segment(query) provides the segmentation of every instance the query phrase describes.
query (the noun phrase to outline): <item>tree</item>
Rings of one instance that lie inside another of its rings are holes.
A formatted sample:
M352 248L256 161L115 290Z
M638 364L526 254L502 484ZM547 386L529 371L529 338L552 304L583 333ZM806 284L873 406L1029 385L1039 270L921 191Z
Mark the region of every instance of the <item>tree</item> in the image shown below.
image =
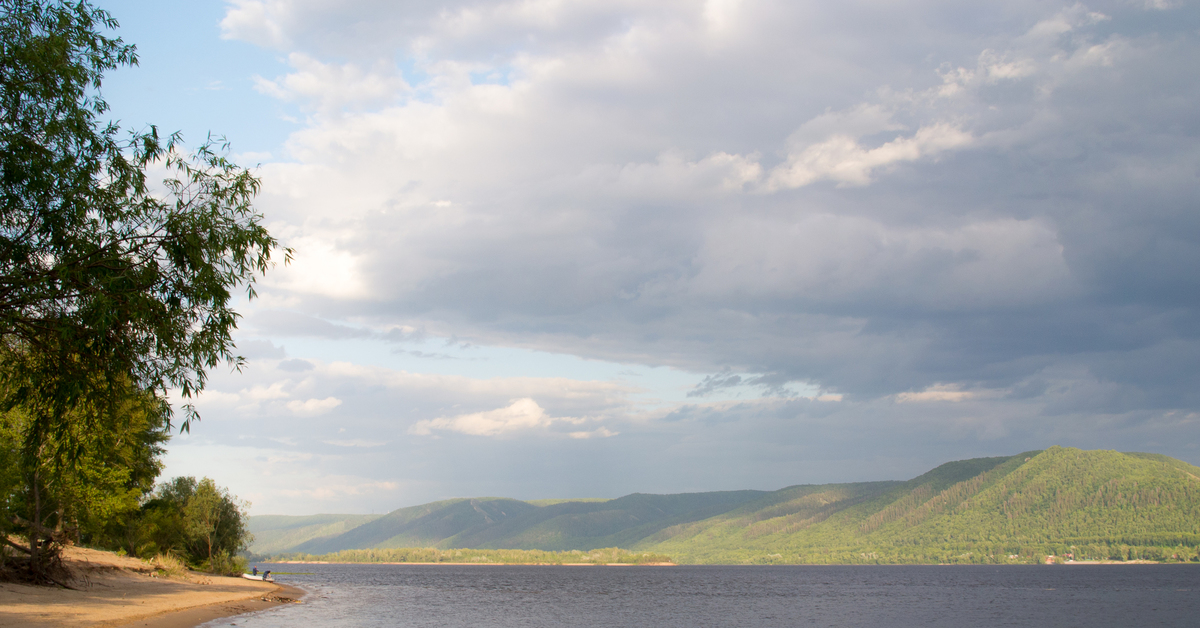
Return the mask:
M244 505L225 488L218 487L212 479L204 478L198 481L193 477L177 477L160 485L143 505L137 521L132 525L143 536L130 551L145 556L157 553L173 553L194 564L219 572L228 570L233 556L245 550L251 541Z
M117 28L117 21L85 0L0 0L0 389L0 412L19 409L27 415L22 453L31 468L44 456L77 461L86 445L71 435L89 432L99 412L77 410L119 405L126 385L163 397L170 388L189 398L204 387L207 370L222 362L240 365L231 336L239 317L231 306L231 290L243 286L252 298L255 279L271 266L274 253L292 254L267 232L251 203L259 188L259 179L222 156L227 147L210 139L189 155L176 134L162 139L155 127L123 136L117 124L100 122L108 108L99 91L104 71L137 64L136 48L99 32ZM159 188L145 174L152 167L169 173ZM197 416L189 403L181 428L186 430ZM33 525L29 542L36 558L40 531Z
M0 488L8 512L27 521L26 526L38 526L51 531L51 535L97 545L110 545L121 535L126 520L139 510L143 497L150 492L161 469L162 444L170 437L167 428L168 406L160 399L127 383L121 403L102 406L76 406L66 424L68 430L42 443L35 456L21 455L31 420L28 413L20 407L0 414L0 479ZM55 456L57 440L70 440L79 448L75 457ZM95 416L86 419L74 415L91 411Z
M189 541L184 513L188 500L195 491L197 483L194 477L177 477L158 486L142 506L136 521L130 526L132 532L123 547L128 553L145 557L160 553L167 553L190 558L192 548Z
M55 412L99 390L93 383L98 373L109 379L129 377L147 390L179 389L186 398L203 388L206 370L225 360L237 363L231 335L239 316L231 308L231 288L244 285L252 297L255 278L271 266L272 253L281 249L251 205L260 182L248 171L226 160L209 141L187 158L177 135L162 141L154 127L119 141L119 127L98 122L108 107L98 94L103 71L136 63L135 48L98 34L97 27L116 28L115 19L84 1L0 0L0 338L11 362L17 404L32 395L51 402ZM171 174L156 192L147 181L146 170L155 165ZM48 392L35 393L49 378L53 383Z
M249 535L245 522L245 516L236 499L225 489L218 488L211 478L203 478L196 486L195 491L187 502L184 511L184 519L188 534L198 549L202 548L205 561L211 568L216 557L223 555L227 557L243 550L248 546Z

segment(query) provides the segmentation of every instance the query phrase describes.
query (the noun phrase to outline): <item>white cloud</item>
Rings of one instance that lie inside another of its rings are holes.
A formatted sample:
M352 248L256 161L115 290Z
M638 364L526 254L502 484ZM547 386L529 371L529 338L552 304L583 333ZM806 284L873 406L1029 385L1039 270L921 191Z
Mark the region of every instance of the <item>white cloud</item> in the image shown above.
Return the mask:
M568 436L573 439L606 438L619 435L619 432L612 431L605 427L601 427L594 430L588 431L579 431L569 432Z
M578 423L582 420L569 417L552 418L531 398L515 399L509 406L488 411L465 414L448 418L443 417L419 421L410 427L409 433L417 435L430 435L433 430L442 430L480 436L495 436L510 432L549 427L555 421Z
M290 3L285 0L275 0L264 2L253 0L232 0L221 23L223 37L247 40L269 47L280 47L290 44L289 38L285 34L286 25L279 18L288 12Z
M942 401L957 402L968 400L975 397L975 392L958 390L955 385L936 385L920 392L908 392L897 394L896 399L898 403L938 402Z
M370 294L360 270L361 261L357 256L326 237L308 235L290 238L286 244L296 250L291 264L277 266L264 280L263 285L284 291L306 295L315 295L336 298L361 298Z
M245 399L253 401L266 401L287 398L291 394L283 389L291 384L290 380L275 381L269 385L258 384L246 389L242 389L240 396Z
M874 148L863 148L855 137L844 135L835 135L822 142L806 146L798 152L790 153L786 163L772 170L768 188L774 190L801 187L823 179L837 181L839 185L868 185L872 174L877 170L896 163L913 161L970 145L974 139L970 134L950 124L937 123L919 129L911 136L897 138Z
M300 100L321 112L328 114L348 106L358 107L387 104L408 90L408 85L392 66L379 61L369 70L354 63L338 64L321 62L303 53L291 53L287 61L296 71L272 80L255 77L255 88L262 93L285 100Z
M212 406L223 407L231 406L237 403L241 398L240 394L224 392L213 390L206 390L194 399L194 403L201 408Z
M333 396L322 399L308 399L304 401L294 400L287 403L287 408L292 412L299 415L311 416L324 414L341 405L343 401Z

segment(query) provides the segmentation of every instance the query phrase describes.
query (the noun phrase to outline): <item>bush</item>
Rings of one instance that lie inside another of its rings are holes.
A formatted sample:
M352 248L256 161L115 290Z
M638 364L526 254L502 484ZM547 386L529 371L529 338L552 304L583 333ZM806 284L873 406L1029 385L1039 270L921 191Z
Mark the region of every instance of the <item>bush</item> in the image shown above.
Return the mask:
M232 555L225 550L215 552L211 560L206 561L202 564L203 570L216 575L235 576L239 576L247 571L247 561L245 557Z
M165 576L179 576L185 574L188 568L185 563L173 554L167 553L159 553L150 561L158 573Z

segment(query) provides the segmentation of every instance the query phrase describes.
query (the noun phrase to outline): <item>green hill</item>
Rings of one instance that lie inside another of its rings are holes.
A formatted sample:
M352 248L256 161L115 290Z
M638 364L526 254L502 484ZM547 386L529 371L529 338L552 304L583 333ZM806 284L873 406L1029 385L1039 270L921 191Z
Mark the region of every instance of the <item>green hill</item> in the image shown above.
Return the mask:
M308 516L291 516L269 515L249 517L249 531L255 536L249 551L255 554L271 554L289 550L310 540L337 536L376 518L381 515L359 515L319 514Z
M1200 540L1200 469L1164 456L1069 449L1054 447L1043 452L1030 452L1007 458L979 459L946 464L924 475L884 491L870 485L830 485L822 487L794 487L783 492L808 489L804 497L761 509L755 504L691 525L668 529L632 549L652 550L688 563L894 563L1027 562L1049 555L1094 559L1194 559Z
M344 550L416 547L565 551L615 547L668 556L681 563L892 563L1031 562L1049 555L1105 560L1196 560L1200 539L1200 468L1160 455L1054 448L1011 456L950 462L912 480L794 486L775 491L737 491L667 495L635 494L612 500L546 500L534 503L498 498L456 499L401 509L338 534L314 536L282 551L316 556Z

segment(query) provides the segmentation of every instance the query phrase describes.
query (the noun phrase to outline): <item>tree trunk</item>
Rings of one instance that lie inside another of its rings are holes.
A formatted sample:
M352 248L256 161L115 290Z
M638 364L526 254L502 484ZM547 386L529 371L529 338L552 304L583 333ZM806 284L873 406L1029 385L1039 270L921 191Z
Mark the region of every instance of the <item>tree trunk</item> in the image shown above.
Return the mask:
M39 487L40 481L38 470L35 468L32 477L33 509L32 515L34 525L30 527L29 534L31 568L35 576L41 577L40 545L39 541L40 537L41 521L41 506L40 491Z

